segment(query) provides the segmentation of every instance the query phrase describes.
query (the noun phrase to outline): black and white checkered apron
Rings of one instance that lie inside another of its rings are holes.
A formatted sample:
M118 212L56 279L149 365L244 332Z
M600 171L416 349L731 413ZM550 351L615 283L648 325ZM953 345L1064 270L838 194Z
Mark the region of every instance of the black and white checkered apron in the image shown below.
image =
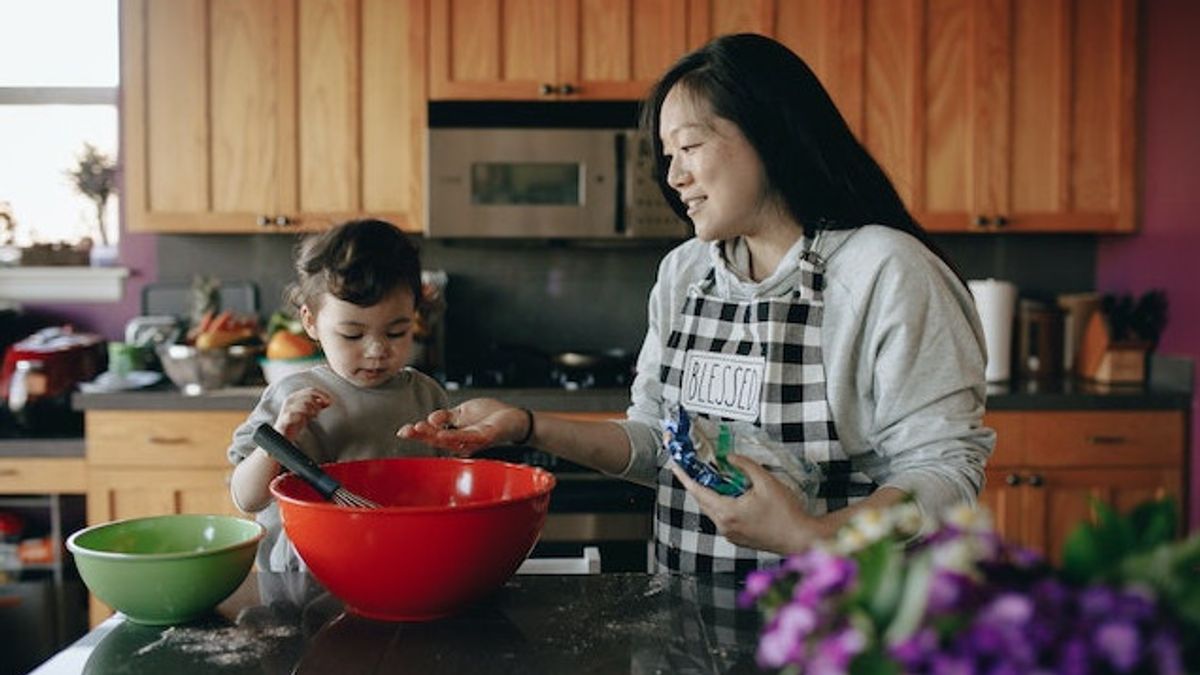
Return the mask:
M809 501L808 512L816 516L843 507L870 494L877 486L863 473L856 470L840 445L827 398L821 341L824 265L807 241L790 291L773 297L734 302L710 295L716 276L711 268L703 281L692 288L682 309L683 324L669 335L660 370L665 406L682 405L692 414L720 420L739 419L753 422L784 449L819 466L823 474L816 499ZM669 470L670 457L660 448L655 522L656 558L660 569L693 573L742 573L778 559L779 555L734 545L718 533L715 526ZM727 373L739 367L750 374L722 391L731 391L724 402L735 407L725 414L689 405L701 366L697 363L720 366ZM785 471L780 464L754 457L771 471ZM736 401L747 390L758 391L754 400ZM745 386L753 380L758 387Z

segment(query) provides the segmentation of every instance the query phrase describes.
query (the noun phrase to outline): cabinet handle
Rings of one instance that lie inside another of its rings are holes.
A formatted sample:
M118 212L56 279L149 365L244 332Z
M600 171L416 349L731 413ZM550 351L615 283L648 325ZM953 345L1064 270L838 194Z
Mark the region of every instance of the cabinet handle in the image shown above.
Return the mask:
M560 94L566 95L570 95L576 93L576 88L571 84L567 83L560 86L558 90Z
M259 215L256 219L256 224L261 227L266 227L272 224L272 220L266 215Z
M1000 228L1005 227L1009 222L1008 218L1004 216L997 216L995 219L995 227Z
M988 227L991 223L991 219L983 215L979 215L974 219L973 226L980 228L984 228Z
M1005 478L1005 483L1010 486L1018 486L1022 483L1022 479L1019 475L1014 473L1009 473Z
M1033 474L1029 476L1026 482L1032 487L1041 487L1044 483L1043 477L1038 474Z
M1094 435L1086 437L1087 443L1095 445L1118 445L1126 443L1127 441L1126 437L1122 436L1098 435Z
M554 86L548 83L542 83L539 88L539 93L543 96L548 96L555 93L556 89Z
M292 223L291 219L284 215L277 215L274 219L274 224L278 226L286 226Z
M147 443L162 445L178 445L187 443L190 440L186 437L171 437L151 436L147 438Z
M19 471L16 469L9 468L0 469L0 477L10 477L19 475Z

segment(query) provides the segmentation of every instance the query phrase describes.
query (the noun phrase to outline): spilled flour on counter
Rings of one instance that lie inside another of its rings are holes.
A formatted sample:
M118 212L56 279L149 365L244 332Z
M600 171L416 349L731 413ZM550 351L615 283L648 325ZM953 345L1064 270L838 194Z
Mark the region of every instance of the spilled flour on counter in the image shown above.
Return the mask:
M142 647L134 655L141 656L157 649L165 649L196 656L213 665L226 666L246 664L260 660L274 648L273 641L294 636L299 631L296 627L284 625L259 628L230 627L226 628L199 628L171 627L164 630L159 639Z

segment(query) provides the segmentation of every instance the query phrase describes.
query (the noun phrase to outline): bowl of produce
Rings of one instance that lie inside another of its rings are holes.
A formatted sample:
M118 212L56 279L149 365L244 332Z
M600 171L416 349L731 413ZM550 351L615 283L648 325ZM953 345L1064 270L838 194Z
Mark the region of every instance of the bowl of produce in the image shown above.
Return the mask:
M202 348L194 345L174 344L156 346L156 352L164 371L174 384L186 395L198 395L208 391L238 384L243 380L262 348L255 345L234 345L222 347Z
M276 382L293 373L303 371L324 363L324 358L317 343L306 334L299 320L282 312L277 312L269 318L265 353L259 362L265 381L269 384Z
M315 578L354 613L372 619L392 621L425 621L457 613L505 584L531 551L545 522L554 476L539 468L491 460L440 458L393 458L324 464L323 468L344 488L379 504L379 508L349 508L325 501L317 491L296 474L280 474L269 486L279 505L285 531Z
M115 521L86 528L71 535L66 544L85 584L96 597L134 622L149 625L167 625L187 622L204 615L232 593L243 582L251 567L265 528L253 521L233 516L177 514Z

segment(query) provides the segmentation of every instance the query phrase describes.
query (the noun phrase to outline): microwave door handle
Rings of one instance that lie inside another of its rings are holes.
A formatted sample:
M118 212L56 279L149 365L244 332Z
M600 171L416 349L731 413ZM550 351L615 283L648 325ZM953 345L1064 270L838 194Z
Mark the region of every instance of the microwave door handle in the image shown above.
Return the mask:
M626 217L627 211L625 207L627 186L627 134L617 132L614 136L615 174L615 232L620 235L626 234L627 228Z

